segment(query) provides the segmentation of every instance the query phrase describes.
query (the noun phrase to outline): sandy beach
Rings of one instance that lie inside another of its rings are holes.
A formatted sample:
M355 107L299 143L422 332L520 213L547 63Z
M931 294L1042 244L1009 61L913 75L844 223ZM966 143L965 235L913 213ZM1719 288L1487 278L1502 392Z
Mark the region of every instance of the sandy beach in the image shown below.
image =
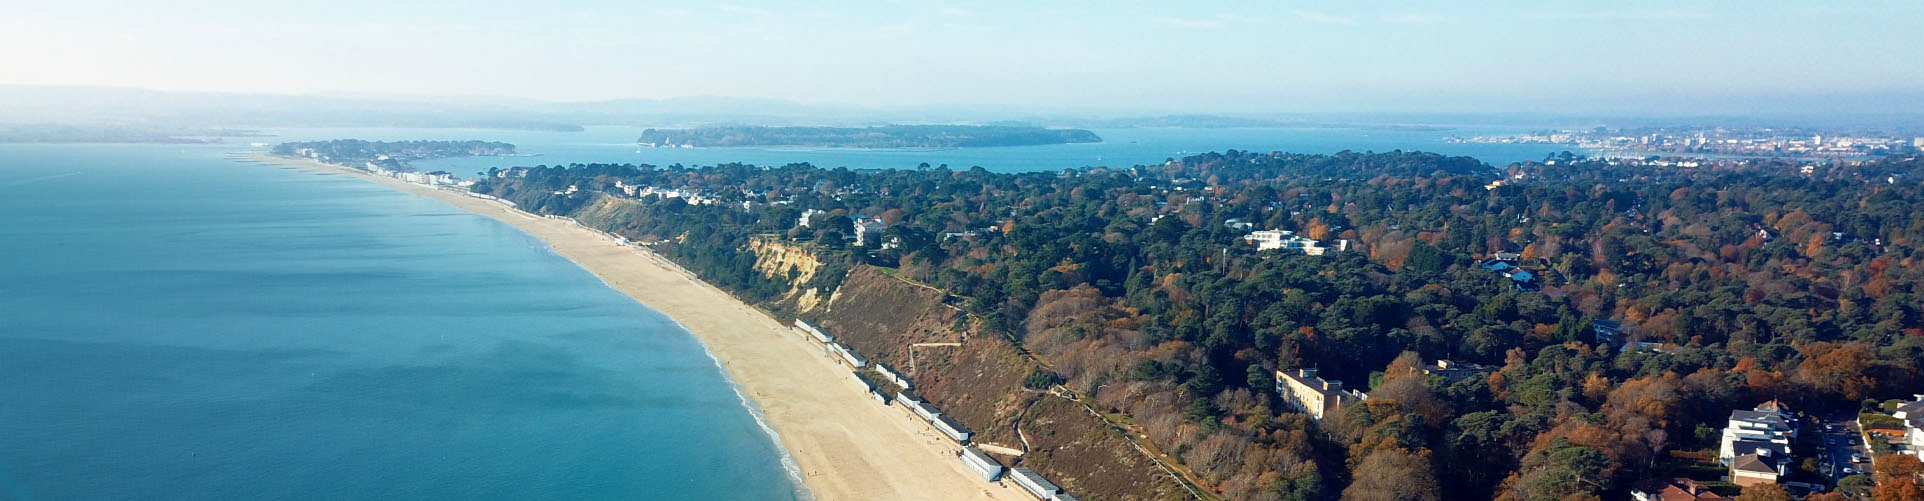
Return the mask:
M641 248L614 245L609 236L564 220L534 216L495 202L312 161L256 154L254 160L329 174L352 176L439 201L470 212L503 221L547 242L554 252L582 266L618 290L685 326L721 363L727 375L752 400L800 470L804 485L819 500L917 499L1034 499L1016 486L986 483L953 456L959 447L898 406L883 407L847 382L849 370L770 316L693 277L679 267Z

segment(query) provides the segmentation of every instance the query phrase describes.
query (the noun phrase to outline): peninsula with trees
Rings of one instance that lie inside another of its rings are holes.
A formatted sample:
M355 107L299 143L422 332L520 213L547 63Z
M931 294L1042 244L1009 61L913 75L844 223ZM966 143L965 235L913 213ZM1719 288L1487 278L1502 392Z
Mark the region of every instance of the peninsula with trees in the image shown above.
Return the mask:
M636 140L639 145L657 147L815 147L881 149L906 148L929 149L1041 145L1100 142L1101 138L1089 130L995 125L889 125L873 127L818 127L806 126L784 127L749 126L711 127L684 129L648 129Z
M511 143L472 140L452 141L441 140L387 141L371 141L355 139L338 139L334 140L280 143L272 148L271 153L278 156L302 158L364 170L381 169L391 171L405 172L413 170L409 162L442 158L481 156L514 156L517 148Z

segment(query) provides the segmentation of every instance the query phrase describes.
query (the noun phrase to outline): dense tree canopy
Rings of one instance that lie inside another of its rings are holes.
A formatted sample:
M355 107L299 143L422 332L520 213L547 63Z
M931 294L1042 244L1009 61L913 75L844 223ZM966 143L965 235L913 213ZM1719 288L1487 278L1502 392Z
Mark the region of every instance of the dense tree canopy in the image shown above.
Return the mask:
M1813 169L1767 162L1712 168L1628 167L1584 160L1494 168L1466 158L1407 152L1306 155L1228 151L1133 168L1002 174L976 169L862 170L724 165L703 168L603 165L537 167L496 174L474 188L544 213L597 212L612 230L646 242L710 280L781 312L785 280L755 272L754 237L818 243L818 255L837 268L869 263L950 292L985 328L1005 332L1053 368L1055 379L1136 420L1156 444L1177 454L1206 488L1233 499L1580 499L1622 492L1632 482L1654 475L1667 451L1714 448L1714 431L1731 410L1775 398L1806 409L1847 408L1864 398L1903 396L1924 384L1924 313L1920 308L1924 211L1917 211L1924 164L1913 158ZM1370 392L1371 398L1317 424L1287 409L1273 393L1273 370L1311 367ZM1349 246L1320 256L1252 249L1232 220ZM846 247L844 223L857 216L882 218L895 244L886 249ZM610 205L617 183L699 191L714 203L656 197ZM1411 367L1438 358L1487 364L1491 371L1461 380L1414 374ZM1480 265L1501 251L1542 285L1526 288ZM832 271L805 286L833 290ZM797 225L803 210L824 211L807 227Z

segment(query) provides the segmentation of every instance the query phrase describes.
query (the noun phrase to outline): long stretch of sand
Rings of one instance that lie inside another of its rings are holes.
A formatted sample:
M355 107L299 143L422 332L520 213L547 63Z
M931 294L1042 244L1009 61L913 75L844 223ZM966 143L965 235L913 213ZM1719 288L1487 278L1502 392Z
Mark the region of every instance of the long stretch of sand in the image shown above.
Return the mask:
M635 246L617 246L605 235L564 220L533 216L500 203L307 160L257 155L259 161L320 172L358 177L508 223L548 243L555 253L572 260L624 293L683 324L721 362L727 374L758 407L800 469L805 485L816 498L826 500L940 499L1035 499L1007 482L992 485L978 477L953 455L959 447L898 406L883 407L849 382L849 370L770 316L695 278L679 267Z

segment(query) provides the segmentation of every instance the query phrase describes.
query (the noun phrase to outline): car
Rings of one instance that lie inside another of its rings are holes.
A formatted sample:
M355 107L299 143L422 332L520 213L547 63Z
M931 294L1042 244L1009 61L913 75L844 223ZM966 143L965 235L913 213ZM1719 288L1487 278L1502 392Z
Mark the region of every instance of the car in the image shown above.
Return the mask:
M1858 473L1854 468L1850 467L1846 467L1842 469L1842 475L1847 476L1854 475Z

